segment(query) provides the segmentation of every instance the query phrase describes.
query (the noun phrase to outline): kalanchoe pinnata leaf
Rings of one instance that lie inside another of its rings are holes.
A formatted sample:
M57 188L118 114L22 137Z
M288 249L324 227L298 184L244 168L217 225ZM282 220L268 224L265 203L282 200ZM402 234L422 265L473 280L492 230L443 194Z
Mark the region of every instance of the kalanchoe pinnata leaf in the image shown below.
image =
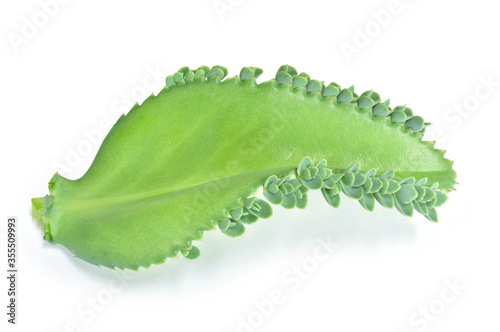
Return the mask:
M446 194L441 191L437 190L435 192L436 196L436 200L435 207L439 207L440 206L446 202L448 198Z
M237 221L246 224L252 224L256 222L259 218L256 214L252 213L248 210L243 209L245 210L244 214L240 217L241 218Z
M380 179L382 183L382 186L380 190L378 191L382 194L386 194L389 187L389 179L383 178L381 177Z
M346 174L345 175L342 179L342 182L347 186L352 187L354 183L356 178L354 173L350 172Z
M306 78L308 82L312 79L311 78L310 75L306 74L308 73L302 72L297 76L300 76Z
M284 182L279 188L279 189L282 193L286 195L295 191L295 189L293 185L288 182Z
M279 190L274 194L266 190L264 190L264 195L267 200L273 204L274 204L278 205L282 203L284 198L284 194L280 191Z
M331 189L327 189L328 194L331 195L335 195L339 194L342 190L341 189L341 185L337 183L335 187Z
M397 181L393 179L389 179L388 182L389 183L388 187L386 191L387 194L393 194L400 190L401 186Z
M344 184L342 184L342 190L345 195L353 199L359 200L360 199L363 197L364 191L362 187L351 187L347 186Z
M270 183L269 185L265 186L266 191L267 191L272 194L277 194L280 190L278 186L277 187L276 183Z
M223 219L218 222L218 225L221 231L225 231L229 228L230 224L230 220L228 219Z
M242 215L240 219L238 221L248 225L255 223L258 219L259 221L259 217L249 211L248 210L247 214Z
M427 188L424 196L422 200L423 202L427 202L430 201L436 197L436 194L434 190L430 188Z
M317 80L312 80L307 84L306 91L310 93L311 92L317 92L321 91L323 86L322 83Z
M383 185L383 183L381 179L377 178L371 178L371 184L372 182L371 190L369 191L374 192L378 192L382 189Z
M249 209L249 212L255 215L260 218L264 218L263 219L271 217L272 213L272 209L270 205L265 201L261 199L256 199L253 203L252 208Z
M295 194L294 193L290 193L290 194L284 196L283 201L281 204L284 208L289 209L291 209L295 207L297 203L297 199Z
M244 203L244 207L247 209L251 209L253 205L257 200L259 198L255 197L250 197L246 199Z
M195 72L194 80L195 78L195 80L199 80L203 78L204 78L205 74L205 72L201 69L197 69Z
M241 71L240 72L240 77L242 81L246 80L250 78L257 78L263 73L262 69L255 67L243 67Z
M375 200L373 195L371 194L367 194L365 193L361 199L359 201L360 203L363 207L364 208L369 211L373 211L375 206Z
M343 178L345 174L343 173L338 173L336 174L332 174L331 177L333 180L333 181L337 183L338 182Z
M248 79L252 77L254 77L254 71L249 67L243 67L241 71L240 72L240 77L243 81Z
M299 88L304 87L306 86L308 82L307 78L306 78L302 76L297 76L293 78L292 86L295 88Z
M400 189L394 194L396 198L399 202L403 204L407 204L411 202L417 198L418 197L418 193L414 187L414 186L410 184L405 183L403 184L402 184Z
M412 118L413 117L413 113L411 108L410 108L405 105L403 106L399 106L394 109L399 110L401 110L406 114L408 118Z
M365 183L367 178L366 177L363 173L359 172L355 172L354 175L354 180L352 185L350 186L357 187L358 187L364 184Z
M230 227L223 231L222 232L228 236L231 237L237 237L242 235L245 231L245 226L239 221L235 223L235 225Z
M426 191L425 187L421 185L415 185L414 187L417 192L417 198L414 200L418 201L422 201L425 195Z
M302 184L303 185L310 189L314 190L319 189L323 186L323 182L319 176L317 176L310 180L307 180L300 178L299 179Z
M297 208L301 209L305 209L307 205L308 199L308 198L307 194L301 194L301 197L299 198L297 198L296 205Z
M377 192L373 194L375 198L379 203L381 205L387 208L393 208L394 206L394 200L395 202L393 195L387 194L382 194Z
M193 247L189 250L181 251L181 252L183 256L189 259L195 259L200 256L200 251L198 247L194 246L191 246Z
M390 114L390 109L387 105L383 104L377 104L373 109L373 115L382 117L386 116Z
M434 198L427 202L425 202L426 206L429 208L434 208L437 201L437 197L434 197Z
M311 177L313 178L317 176L319 171L319 169L315 166L312 166L308 167L308 168L310 172Z
M424 120L422 117L418 116L415 116L413 117L407 121L406 120L405 126L410 128L417 132L422 131L420 130L424 129Z
M407 114L400 110L395 110L391 115L391 121L395 123L404 123L407 119Z
M330 83L328 86L324 87L323 92L322 90L322 95L325 97L337 96L340 92L340 86L334 83Z
M323 187L322 192L324 197L327 202L333 207L338 208L340 204L340 197L338 193L338 190L336 194L331 194L329 190L324 188Z
M226 67L217 65L212 67L211 71L216 71L217 69L217 75L219 75L221 79L222 79L228 75L228 71ZM210 71L208 76L210 77ZM221 72L223 74L218 74Z
M365 193L371 193L372 191L373 182L371 178L367 177L364 184L363 182L363 186L362 184Z
M376 92L372 90L370 90L362 93L361 96L366 96L371 98L376 103L380 102L380 95Z
M240 219L243 213L243 208L238 208L234 210L232 210L230 214L233 219L238 220Z
M170 75L166 77L166 83L167 87L170 87L174 85L175 83L173 76L174 75Z
M179 72L176 72L173 76L173 78L175 83L179 83L180 81L184 79L184 77L183 73Z
M185 78L186 82L190 82L194 80L195 75L193 71L188 71L185 76Z
M412 202L406 203L408 204L402 203L401 203L396 199L395 201L394 199L394 204L397 210L402 214L408 217L410 217L413 215L414 207Z
M372 108L375 104L375 101L371 98L363 95L359 97L358 104L359 108L364 109L368 109Z
M137 104L117 121L102 144L92 165L81 179L69 180L56 173L49 183L49 196L32 199L33 216L43 222L46 241L66 246L75 255L91 263L103 266L133 269L164 263L166 258L176 258L181 253L189 258L195 258L200 252L191 243L202 240L204 232L219 227L223 233L235 237L244 233L246 225L271 216L272 210L267 201L289 208L306 206L308 190L321 190L328 204L338 207L341 194L359 200L364 209L373 210L375 201L389 208L394 206L405 215L411 215L414 208L430 220L437 221L436 207L446 202L446 194L456 183L452 163L431 143L422 140L422 133L429 124L403 105L390 110L389 99L382 103L379 94L369 90L358 96L353 86L343 90L337 83L324 84L304 73L298 74L293 66L283 65L273 79L258 84L256 79L263 71L257 67L244 67L238 76L228 77L227 68L201 66L196 70L184 67L166 78L166 87L157 95L151 95L141 105ZM255 197L262 186L263 199ZM428 178L428 182L409 180Z
M297 70L293 67L289 65L282 65L278 70L278 72L285 72L292 76L293 77L297 76Z
M413 202L415 210L421 214L425 216L428 214L428 208L426 204L421 202L415 201Z
M354 98L353 93L351 90L347 89L343 89L339 94L337 97L337 99L339 102L343 102L350 103L352 102Z
M323 180L323 187L330 189L334 188L336 185L336 183L331 176Z
M293 190L296 191L302 186L302 185L299 180L295 179L292 179L288 181L289 184L293 186Z
M324 167L319 167L318 170L318 175L321 179L325 179L329 177L331 175L331 170ZM328 170L329 172L330 174L328 174Z
M438 217L437 212L435 208L429 208L428 211L428 213L424 216L428 219L435 222L438 222Z
M302 174L303 170L307 168L312 165L312 161L310 157L307 157L303 158L297 168L297 172L298 176L302 176Z
M298 177L301 179L308 181L312 180L314 178L311 173L311 169L309 167L305 169L303 169L301 173L303 173Z
M283 84L292 82L293 78L289 73L282 71L281 71L276 74L276 82L279 84Z
M182 67L177 71L182 74L183 74L184 78L190 70L188 66L184 66Z

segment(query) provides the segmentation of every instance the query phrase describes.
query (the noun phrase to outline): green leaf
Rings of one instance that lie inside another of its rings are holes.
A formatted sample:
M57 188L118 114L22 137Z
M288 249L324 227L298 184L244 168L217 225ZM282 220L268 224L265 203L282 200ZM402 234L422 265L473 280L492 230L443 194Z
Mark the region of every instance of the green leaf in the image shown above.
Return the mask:
M375 200L373 195L371 194L364 194L362 198L359 201L360 203L363 207L364 208L369 211L373 211L375 206Z
M427 215L425 215L427 219L434 222L438 222L438 217L437 212L435 208L429 208L428 211Z
M393 179L389 179L388 182L388 187L386 191L387 194L393 194L400 190L401 186L397 181Z
M189 259L195 259L200 256L200 252L201 253L198 247L194 246L192 246L192 248L188 251L181 251L182 255Z
M319 176L317 176L310 180L309 181L301 178L299 178L299 180L303 185L312 190L319 189L323 186L323 182Z
M428 212L428 208L426 204L421 202L414 202L414 206L415 210L416 210L420 213L425 216Z
M218 225L221 231L225 231L229 228L230 224L230 220L228 219L223 219L225 220L220 220L218 223Z
M119 119L104 140L89 170L80 179L67 179L56 173L50 182L49 196L33 199L33 216L43 222L47 241L64 246L81 259L102 266L135 269L164 263L166 258L179 256L179 252L193 251L192 242L202 240L204 231L213 230L218 225L225 234L236 237L244 233L245 224L255 223L259 217L269 217L272 210L269 205L251 197L264 185L264 196L269 202L287 207L305 207L308 189L318 189L325 185L336 191L341 184L344 193L371 208L371 200L363 196L379 187L380 192L372 195L389 207L391 203L384 193L396 193L400 187L397 179L427 178L436 191L427 188L423 199L430 204L441 205L446 197L437 193L454 189L456 175L449 160L429 142L422 141L422 137L391 121L411 117L406 124L417 122L410 109L402 107L392 113L391 118L373 115L387 111L389 103L376 104L373 111L360 111L358 104L365 107L381 100L377 93L368 91L359 98L352 87L344 89L333 83L325 88L321 80L312 80L305 74L299 75L308 81L306 88L294 89L291 83L298 74L294 67L283 65L274 79L258 84L255 79L262 71L254 67L246 67L239 76L227 77L227 69L221 66L201 67L195 70L184 67L166 78L167 87L156 96L152 95ZM326 199L330 205L338 205L340 199L338 193ZM367 176L372 182L372 188L363 189ZM290 193L280 198L281 185L288 181L282 188ZM374 168L382 176L367 175ZM295 170L300 178L291 183Z
M272 213L272 209L270 205L265 201L260 199L256 199L251 209L249 209L249 212L255 215L260 218L264 218L263 219L271 217Z
M372 194L379 203L381 205L387 208L393 208L395 199L394 199L393 195L387 194L382 194L377 192Z
M345 195L353 199L359 200L360 199L363 197L364 191L362 187L351 187L347 186L344 184L342 184L342 190Z
M396 209L402 214L408 217L410 217L413 215L414 207L413 203L411 202L410 202L406 204L404 203L400 203L396 198L394 201Z
M284 198L282 204L281 204L284 208L289 209L296 207L297 201L297 200L296 196L292 193L289 194L284 196Z
M326 189L322 189L322 192L325 199L328 203L330 205L333 207L338 208L340 204L340 196L338 193L333 195L330 195L327 191Z
M435 191L436 197L436 201L435 206L438 207L445 203L446 202L448 198L446 194L438 190Z
M306 194L302 194L300 198L297 198L297 200L296 207L300 209L305 209L308 201L308 196Z
M238 237L242 235L245 231L245 229L244 225L240 222L236 222L236 224L235 225L228 228L224 231L221 231L225 234L230 237Z
M239 209L232 210L230 214L233 219L237 220L241 218L243 212L243 208L237 208Z
M403 204L407 204L416 199L418 195L418 193L413 186L413 185L404 183L406 184L402 184L400 189L395 193L395 197L399 202Z
M273 194L266 190L265 189L263 193L266 199L273 204L279 205L280 204L283 202L284 195L283 194L281 191L277 191L277 193L275 194Z
M259 218L256 214L251 213L248 211L246 211L246 213L240 217L239 222L247 224L252 224L256 222Z
M418 116L415 116L410 119L406 121L405 126L410 128L417 132L422 130L424 127L424 120L422 117Z

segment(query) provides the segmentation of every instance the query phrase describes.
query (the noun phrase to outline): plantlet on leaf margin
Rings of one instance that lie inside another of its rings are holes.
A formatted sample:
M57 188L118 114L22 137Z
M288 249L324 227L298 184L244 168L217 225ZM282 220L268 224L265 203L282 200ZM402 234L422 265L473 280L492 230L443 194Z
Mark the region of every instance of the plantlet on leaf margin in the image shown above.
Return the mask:
M202 66L195 70L184 67L166 78L166 86L157 96L153 95L121 117L109 132L89 170L78 180L69 180L56 173L49 183L50 195L32 199L33 216L44 224L46 241L65 246L78 257L96 265L133 269L164 263L167 257L197 258L201 253L191 242L202 239L204 231L220 228L223 233L235 237L243 234L247 225L272 215L271 203L288 209L306 207L308 190L321 190L328 204L338 208L341 195L357 200L363 208L372 211L376 202L387 208L394 207L405 216L412 216L415 209L429 220L437 221L436 208L444 203L456 183L451 161L444 158L444 151L434 149L434 143L421 140L428 123L406 106L391 108L389 100L383 101L373 89L357 95L353 86L345 89L333 82L328 84L314 79L290 66L281 66L274 79L260 83L256 80L263 70L255 67L244 67L238 76L227 78L227 68ZM265 200L253 196L262 186ZM271 137L268 144L262 144L259 135ZM259 147L249 154L249 147Z

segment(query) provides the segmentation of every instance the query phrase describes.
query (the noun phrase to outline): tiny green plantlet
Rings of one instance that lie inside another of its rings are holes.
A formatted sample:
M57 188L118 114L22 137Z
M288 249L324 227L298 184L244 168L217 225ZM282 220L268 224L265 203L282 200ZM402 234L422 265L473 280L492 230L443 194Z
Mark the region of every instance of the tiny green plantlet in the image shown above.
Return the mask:
M157 95L152 95L117 121L105 139L88 171L78 180L69 180L56 173L49 183L50 195L32 199L34 217L44 223L46 241L63 245L81 259L96 265L133 269L164 263L167 258L182 255L191 259L199 256L200 250L191 243L202 238L203 232L217 227L228 236L235 237L243 234L247 225L272 215L271 203L286 208L306 208L308 190L320 190L329 205L339 207L341 195L357 200L363 208L372 211L377 201L382 207L395 208L405 216L412 216L414 209L432 221L437 221L436 207L443 204L456 183L451 161L444 158L444 151L434 148L434 143L421 139L428 123L406 106L391 107L373 90L357 95L352 87L342 88L336 83L326 84L285 65L280 67L274 79L260 83L256 81L263 70L253 67L244 67L238 76L225 79L227 71L223 66L201 67L195 70L184 67L166 79L166 87ZM262 187L264 199L254 196Z

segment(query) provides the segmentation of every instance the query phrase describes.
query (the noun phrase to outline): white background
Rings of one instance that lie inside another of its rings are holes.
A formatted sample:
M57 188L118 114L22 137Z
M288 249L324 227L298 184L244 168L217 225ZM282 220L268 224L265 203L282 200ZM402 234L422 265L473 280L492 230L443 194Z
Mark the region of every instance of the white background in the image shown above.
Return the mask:
M1 277L2 325L13 331L103 331L126 330L162 331L395 331L499 331L500 299L498 189L497 168L500 89L499 9L494 1L398 1L302 1L226 0L183 1L72 1L49 8L53 15L44 22L43 4L50 0L2 2L0 9L1 195L2 271L6 271L5 237L7 216L17 216L19 241L18 326L6 324L6 279ZM30 199L47 194L47 182L55 171L68 164L73 151L90 142L85 133L95 133L90 151L60 173L70 178L79 178L91 163L102 138L95 134L104 120L113 123L124 109L129 109L127 97L141 102L146 96L161 89L164 83L150 78L150 72L159 71L162 79L182 66L227 65L231 76L238 74L242 66L258 66L265 70L259 81L273 78L278 67L286 62L317 79L336 82L346 87L355 84L358 92L373 89L391 100L391 105L406 104L435 126L425 138L438 144L454 162L460 184L447 203L439 209L440 223L431 223L418 214L411 219L377 205L374 213L365 212L356 201L344 199L339 209L330 208L318 193L311 195L307 211L276 209L273 217L248 227L245 235L232 240L218 231L208 232L199 246L203 254L195 261L180 259L136 273L94 267L72 256L65 248L45 243L39 222L32 221ZM322 261L297 283L289 280L293 267L310 264L316 247L329 238L337 244L326 260ZM254 303L268 303L276 291L283 292L282 301L263 315ZM341 50L348 48L357 52L349 55ZM460 285L450 290L450 283Z

